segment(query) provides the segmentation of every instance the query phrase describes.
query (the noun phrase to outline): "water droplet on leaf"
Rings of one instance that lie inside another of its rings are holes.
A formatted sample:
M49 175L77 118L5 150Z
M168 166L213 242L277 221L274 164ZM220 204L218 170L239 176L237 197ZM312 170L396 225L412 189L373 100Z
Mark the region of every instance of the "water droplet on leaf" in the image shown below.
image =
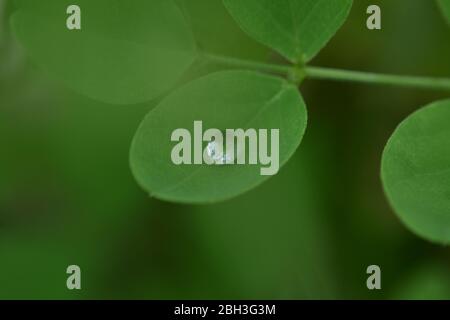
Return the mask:
M215 164L223 165L224 164L231 163L231 157L224 152L223 147L221 144L215 141L211 141L207 146L207 154L210 159L214 161Z

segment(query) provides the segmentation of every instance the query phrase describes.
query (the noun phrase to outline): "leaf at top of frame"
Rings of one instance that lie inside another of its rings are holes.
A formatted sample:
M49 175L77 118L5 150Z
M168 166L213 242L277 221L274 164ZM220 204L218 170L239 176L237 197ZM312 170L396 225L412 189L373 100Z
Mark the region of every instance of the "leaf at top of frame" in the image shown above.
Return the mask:
M312 59L326 44L335 34L345 21L350 11L353 0L246 0L223 0L228 10L244 31L257 40L275 50L293 63L305 63Z
M67 10L75 2L69 0L16 0L17 10L12 17L13 30L32 60L54 77L78 93L103 102L118 104L130 104L143 102L155 98L172 88L196 58L196 48L192 33L180 9L170 0L131 0L127 1L111 0L78 0L76 3L81 10L81 30L69 30L65 23L74 11Z

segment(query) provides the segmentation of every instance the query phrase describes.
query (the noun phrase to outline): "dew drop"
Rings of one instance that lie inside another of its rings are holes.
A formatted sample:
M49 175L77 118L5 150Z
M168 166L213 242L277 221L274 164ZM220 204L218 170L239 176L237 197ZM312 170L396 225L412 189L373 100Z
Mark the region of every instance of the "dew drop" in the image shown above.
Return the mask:
M215 164L217 164L222 165L230 162L231 158L230 156L223 152L222 147L215 141L211 141L207 146L207 154L209 158L213 160Z

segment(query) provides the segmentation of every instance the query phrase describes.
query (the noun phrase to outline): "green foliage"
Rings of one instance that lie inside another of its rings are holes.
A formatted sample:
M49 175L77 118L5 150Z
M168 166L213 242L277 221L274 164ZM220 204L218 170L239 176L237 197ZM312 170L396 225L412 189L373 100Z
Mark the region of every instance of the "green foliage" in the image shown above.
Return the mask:
M170 0L137 0L133 1L105 0L81 0L76 2L82 9L82 30L67 30L65 21L67 8L74 1L64 0L52 1L16 0L18 9L12 18L13 27L17 36L31 57L40 65L79 93L101 101L117 104L132 104L146 101L157 97L171 88L193 61L196 55L195 43L190 30L179 8Z
M111 104L132 104L145 102L161 96L182 83L215 70L199 57L218 57L215 62L229 63L231 67L254 68L283 74L287 79L246 71L230 71L214 73L193 81L170 94L144 119L133 140L130 157L132 171L139 184L154 197L170 201L189 203L207 203L231 198L251 189L268 178L260 175L260 165L216 166L201 165L179 166L172 163L170 156L174 143L170 141L170 134L177 128L191 128L195 120L202 120L205 127L225 129L242 128L280 128L280 166L287 161L301 142L307 123L306 108L297 86L305 76L434 88L448 88L450 81L446 79L374 75L313 68L305 66L330 40L344 23L352 6L352 0L229 0L218 1L196 0L155 0L149 1L81 0L76 3L82 8L82 31L66 30L63 12L72 2L68 0L16 0L17 10L11 20L17 36L32 58L41 66L78 93ZM443 101L417 112L400 125L387 145L383 158L382 176L387 196L404 223L419 235L434 241L448 243L450 239L449 186L450 134L445 125L449 116L449 101ZM296 66L272 65L263 62L243 61L239 58L262 60L267 53L261 44L275 50ZM450 22L450 0L437 0L443 12ZM246 40L248 44L237 46L227 44ZM217 37L224 24L228 30ZM233 18L226 15L226 8Z
M221 130L237 128L280 128L280 165L284 164L294 152L300 143L306 127L307 118L305 105L296 87L280 78L244 71L226 71L212 74L194 81L174 92L149 113L138 129L131 148L131 165L133 173L141 186L153 196L170 201L199 203L218 201L230 198L254 187L268 177L260 175L260 167L253 165L210 165L190 165L178 166L172 163L170 157L174 142L169 141L173 130L180 128L192 129L194 121L202 119L204 128L217 128Z
M345 21L350 11L352 4L352 0L305 0L301 1L289 0L224 0L225 5L231 14L242 28L251 36L262 43L277 51L293 63L305 63L312 59L326 44L330 40Z
M97 65L91 65L89 70L72 69L76 77L69 82L42 61L34 60L53 75L53 79L35 69L18 49L6 22L13 8L12 0L0 1L0 139L3 150L0 160L0 298L9 299L112 299L258 299L349 298L450 299L448 247L434 246L405 232L389 212L377 181L380 138L396 116L417 100L423 101L442 96L419 92L371 90L359 86L350 88L351 100L342 86L322 86L320 82L309 82L304 93L312 105L308 131L300 148L277 175L256 189L231 200L212 205L186 206L149 199L130 174L128 157L129 145L139 123L157 101L124 107L92 100L78 89L88 72L95 76ZM369 1L356 1L344 38L320 59L330 65L354 61L362 70L377 67L434 71L443 74L449 65L445 28L435 29L446 25L433 1L383 1L383 27L393 31L388 42L382 32L367 33L362 20ZM260 63L273 57L267 48L247 36L228 13L220 0L176 0L185 3L184 14L200 49L221 56L256 60ZM182 77L181 83L215 71L244 66L213 64L198 59ZM376 293L365 288L366 275L362 267L375 262L382 267L382 290ZM65 268L74 263L81 265L83 290L67 291ZM40 14L29 27L38 28L53 16ZM115 11L94 12L95 19L107 19ZM81 94L65 89L58 80L63 80ZM94 19L83 7L83 23ZM65 8L61 8L59 26L64 27ZM130 28L125 36L133 40L136 31ZM136 72L135 77L152 77L157 75ZM118 96L124 93L111 90L106 97ZM140 0L130 0L119 4L125 7ZM39 0L40 5L64 0ZM406 30L395 27L407 25L412 21L417 21ZM141 59L142 68L154 61ZM432 157L436 154L419 154L418 158ZM169 123L173 115L168 114L164 124ZM26 42L22 40L23 47L32 53ZM89 94L98 95L92 86ZM378 56L381 47L385 58ZM55 55L52 60L63 61ZM131 85L136 82L130 74Z
M434 103L414 113L401 123L390 139L383 154L382 169L382 177L385 191L394 209L405 224L418 235L435 242L450 243L450 128L449 124L450 114L450 100Z
M447 19L447 20L450 25L450 0L437 0L440 7L444 15Z

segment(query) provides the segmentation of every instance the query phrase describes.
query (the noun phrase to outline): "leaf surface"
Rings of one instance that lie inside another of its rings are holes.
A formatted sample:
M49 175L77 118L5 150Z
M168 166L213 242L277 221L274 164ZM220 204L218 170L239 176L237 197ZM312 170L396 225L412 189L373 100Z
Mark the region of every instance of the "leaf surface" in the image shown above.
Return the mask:
M12 17L12 24L17 36L33 60L52 75L80 94L105 102L117 104L130 104L143 102L157 97L171 88L192 63L196 55L194 39L181 11L171 0L154 0L150 1L140 0L125 1L113 0L80 0L76 2L81 10L81 30L69 30L66 25L66 20L71 16L65 12L74 1L64 0L16 0L18 9Z
M233 197L253 188L269 177L260 175L260 169L263 165L245 165L229 164L225 165L189 164L175 165L171 158L172 148L179 142L172 142L171 137L174 130L183 128L190 131L194 145L193 121L203 121L203 131L212 128L217 128L223 132L227 129L267 129L270 141L270 129L279 129L279 160L280 166L288 160L301 142L306 126L307 117L304 103L296 87L279 78L246 71L227 71L212 74L189 83L169 96L148 114L140 126L134 138L131 149L131 168L140 185L152 195L158 198L177 202L200 203L220 201ZM207 147L205 141L202 148Z
M243 30L255 39L275 50L292 62L307 62L315 56L335 34L345 21L350 11L352 4L352 0L247 0L223 0L228 10Z
M420 236L435 242L450 243L450 103L450 99L434 103L414 113L401 123L388 142L383 155L382 164L382 178L385 191L393 208L403 222L413 231Z

